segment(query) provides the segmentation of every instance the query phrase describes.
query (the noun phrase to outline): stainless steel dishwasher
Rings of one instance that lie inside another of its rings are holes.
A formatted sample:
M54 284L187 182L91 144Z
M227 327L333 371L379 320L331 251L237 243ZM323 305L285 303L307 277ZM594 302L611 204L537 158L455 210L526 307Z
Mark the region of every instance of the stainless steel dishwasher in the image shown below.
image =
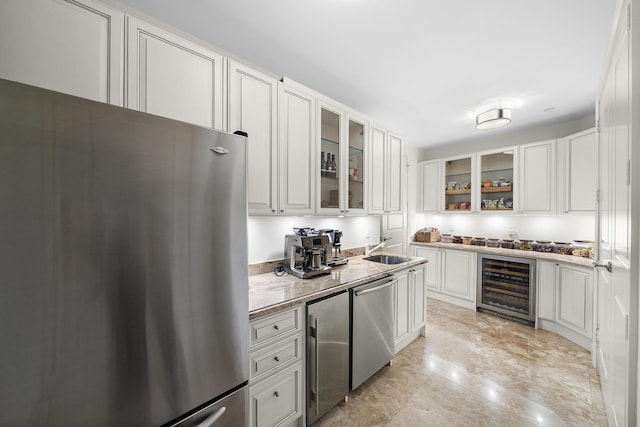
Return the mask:
M307 424L310 425L321 417L338 403L347 397L349 389L349 295L346 291L337 295L307 304Z
M351 289L352 312L351 335L351 377L350 386L351 390L355 389L392 360L394 353L394 324L393 285L398 281L394 277L388 277Z

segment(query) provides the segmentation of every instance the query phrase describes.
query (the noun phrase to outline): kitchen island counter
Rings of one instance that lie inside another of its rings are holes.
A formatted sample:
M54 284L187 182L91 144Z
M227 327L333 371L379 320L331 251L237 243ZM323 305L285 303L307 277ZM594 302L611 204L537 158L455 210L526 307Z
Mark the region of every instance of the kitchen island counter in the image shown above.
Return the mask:
M392 275L396 272L427 263L426 259L418 257L410 257L408 262L392 265L388 265L364 260L362 255L348 258L349 262L341 266L333 267L331 273L309 279L302 279L285 273L282 277L277 276L273 273L262 274L249 277L249 312L251 320L297 305L311 301Z

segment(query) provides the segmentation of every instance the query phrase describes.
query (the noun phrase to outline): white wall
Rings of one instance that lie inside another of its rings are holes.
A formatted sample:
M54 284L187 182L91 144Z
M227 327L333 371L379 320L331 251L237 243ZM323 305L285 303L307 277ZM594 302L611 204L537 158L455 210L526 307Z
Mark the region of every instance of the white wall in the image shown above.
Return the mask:
M250 216L248 222L249 263L253 264L262 262L282 259L284 250L284 235L293 233L293 227L300 226L306 226L318 229L338 229L343 231L343 236L341 240L343 249L362 247L369 243L377 244L380 239L380 216L346 217L342 218L330 217L264 217Z
M570 242L574 240L594 240L595 232L595 215L573 215L539 216L484 214L416 214L416 221L417 229L428 226L435 226L443 233L449 233L457 235L492 238L510 238L509 233L517 233L517 238L523 239L559 241Z

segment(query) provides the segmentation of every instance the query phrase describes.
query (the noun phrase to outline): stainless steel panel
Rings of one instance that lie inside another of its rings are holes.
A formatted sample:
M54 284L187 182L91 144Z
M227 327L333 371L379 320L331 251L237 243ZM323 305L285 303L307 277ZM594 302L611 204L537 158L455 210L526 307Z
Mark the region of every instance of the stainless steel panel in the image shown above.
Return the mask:
M159 425L213 399L248 380L248 298L244 138L99 103L0 80L0 342L0 425ZM219 146L229 150L229 154L217 154L209 148Z
M307 345L307 423L311 424L327 412L348 395L349 389L349 295L347 292L307 305L307 326L308 332Z
M394 357L394 323L393 286L397 281L392 278L388 278L352 289L352 341L351 390L355 389L388 363Z
M249 397L248 386L245 386L240 389L225 397L205 407L175 424L171 424L171 427L243 427L249 425L248 414L248 401Z

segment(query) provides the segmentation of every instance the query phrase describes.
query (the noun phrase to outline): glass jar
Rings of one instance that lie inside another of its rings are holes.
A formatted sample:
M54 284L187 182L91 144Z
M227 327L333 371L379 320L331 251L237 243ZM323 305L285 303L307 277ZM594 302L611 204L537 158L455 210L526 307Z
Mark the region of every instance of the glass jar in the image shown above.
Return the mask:
M533 245L534 241L532 240L528 240L524 239L519 241L516 245L516 248L524 251L532 251L533 249Z
M473 240L474 239L470 236L463 236L462 240L462 244L465 245L471 245Z
M553 251L552 245L550 241L544 241L538 240L533 243L533 250L537 252L540 252L549 253Z
M577 256L588 258L594 258L595 247L595 243L593 241L585 240L574 240L572 247L572 255Z
M452 239L453 239L451 234L441 234L441 242L444 243L452 243Z
M486 246L486 239L482 237L476 237L472 239L472 244L476 246Z
M557 254L568 255L572 255L572 248L571 243L565 242L555 242L553 248L553 252Z
M511 239L504 239L500 241L500 247L502 248L509 249L513 249L515 248L515 244L513 240Z
M501 245L501 241L498 239L493 238L489 238L488 240L487 238L486 245L488 247L499 248Z
M463 239L462 236L458 236L454 235L452 238L452 243L457 244L461 244L463 243Z

